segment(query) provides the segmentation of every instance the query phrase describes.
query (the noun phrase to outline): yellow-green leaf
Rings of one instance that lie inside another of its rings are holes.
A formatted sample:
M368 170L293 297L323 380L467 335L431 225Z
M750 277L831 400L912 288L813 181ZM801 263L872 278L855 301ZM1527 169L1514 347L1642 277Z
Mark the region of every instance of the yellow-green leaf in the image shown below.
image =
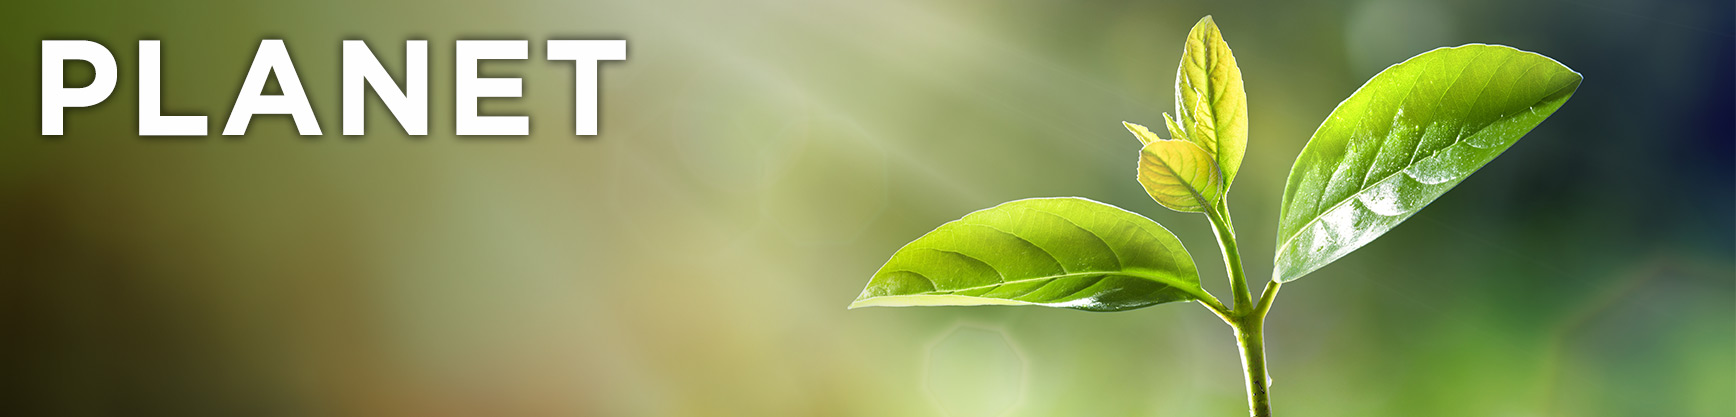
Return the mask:
M1124 121L1123 123L1125 128L1135 135L1142 145L1150 143L1162 139L1158 137L1145 126Z
M1165 207L1182 212L1203 212L1219 201L1223 191L1222 176L1211 155L1194 143L1183 140L1153 140L1142 149L1138 170L1138 180L1152 198Z
M1175 100L1180 129L1185 130L1185 139L1195 143L1210 155L1221 170L1224 189L1228 189L1238 171L1245 152L1247 136L1247 108L1242 76L1230 49L1211 17L1207 15L1195 25L1188 36L1182 59L1177 71ZM1184 139L1183 135L1177 135L1176 139Z
M1184 129L1181 128L1169 113L1163 113L1163 117L1165 121L1167 129L1171 134L1171 139L1187 140L1187 136Z

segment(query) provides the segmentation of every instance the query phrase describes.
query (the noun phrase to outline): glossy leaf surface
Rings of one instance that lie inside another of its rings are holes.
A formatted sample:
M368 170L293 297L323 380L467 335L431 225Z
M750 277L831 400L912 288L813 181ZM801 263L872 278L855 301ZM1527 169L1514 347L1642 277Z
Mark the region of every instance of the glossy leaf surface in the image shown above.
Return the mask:
M1163 303L1208 297L1200 287L1197 270L1188 253L1170 231L1143 216L1081 197L1021 199L969 214L943 225L901 248L871 279L866 288L849 307L902 306L1035 305L1094 311L1121 311Z
M1222 199L1223 187L1221 174L1211 155L1192 142L1178 140L1155 140L1146 144L1141 152L1137 179L1151 197L1166 208L1182 212L1203 212Z
M1197 23L1189 33L1181 62L1177 69L1175 101L1178 121L1171 128L1172 132L1178 127L1185 132L1185 137L1178 135L1173 139L1185 139L1197 144L1214 158L1222 173L1224 188L1228 189L1240 167L1245 151L1248 131L1247 122L1247 102L1241 73L1232 52L1212 18L1207 15Z
M1283 283L1294 280L1336 260L1384 234L1499 155L1568 100L1582 81L1580 75L1548 57L1499 45L1472 44L1430 51L1383 70L1337 107L1315 133L1297 159L1289 175L1282 205L1273 279Z

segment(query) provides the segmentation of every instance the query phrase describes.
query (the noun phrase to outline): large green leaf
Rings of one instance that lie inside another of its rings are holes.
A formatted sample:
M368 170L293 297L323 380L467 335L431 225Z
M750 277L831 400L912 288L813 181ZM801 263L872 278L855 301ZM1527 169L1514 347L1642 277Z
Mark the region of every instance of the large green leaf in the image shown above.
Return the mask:
M1297 159L1289 175L1283 199L1273 280L1286 283L1324 266L1389 231L1508 148L1567 101L1581 82L1582 76L1548 57L1499 45L1471 44L1426 52L1380 72L1335 109L1315 133Z
M903 247L874 275L864 291L849 307L892 306L1033 305L1095 311L1122 311L1168 302L1210 298L1201 288L1194 262L1175 236L1156 223L1137 214L1081 197L1016 200L972 213L945 224Z
M1193 141L1213 157L1222 173L1224 187L1227 191L1239 169L1245 152L1248 131L1247 120L1247 104L1241 73L1232 52L1211 16L1206 16L1196 23L1187 38L1182 59L1177 69L1175 101L1179 123L1169 123L1173 138ZM1176 133L1179 128L1185 135Z

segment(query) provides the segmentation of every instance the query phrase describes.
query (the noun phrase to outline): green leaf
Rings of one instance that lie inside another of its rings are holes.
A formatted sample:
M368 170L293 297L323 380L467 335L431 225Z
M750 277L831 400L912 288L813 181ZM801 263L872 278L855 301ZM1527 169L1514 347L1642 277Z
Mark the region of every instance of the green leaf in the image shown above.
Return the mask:
M1172 139L1186 140L1187 136L1184 129L1181 128L1169 113L1163 113L1163 117L1165 121L1167 129L1171 134Z
M1337 107L1315 133L1292 167L1283 198L1273 279L1282 283L1294 280L1332 262L1387 232L1500 154L1566 102L1581 83L1582 76L1548 57L1499 45L1471 44L1430 51L1383 70Z
M1192 142L1180 140L1153 140L1142 149L1138 169L1138 180L1150 196L1164 207L1181 212L1205 212L1222 198L1223 191L1222 176L1211 155Z
M1241 73L1232 52L1211 16L1206 16L1195 25L1188 36L1182 59L1177 71L1175 100L1179 126L1171 126L1171 130L1185 130L1185 136L1176 133L1174 139L1185 139L1197 144L1214 158L1222 173L1224 188L1227 192L1239 168L1245 152L1248 131L1247 122L1247 103Z
M1153 141L1163 140L1144 126L1124 121L1123 123L1125 128L1135 135L1142 145L1148 144Z
M1188 253L1175 236L1158 224L1135 213L1084 198L1068 197L1017 200L975 212L943 225L901 248L874 276L850 308L888 306L1033 305L1095 311L1122 311L1168 302L1210 298L1200 286L1197 271Z

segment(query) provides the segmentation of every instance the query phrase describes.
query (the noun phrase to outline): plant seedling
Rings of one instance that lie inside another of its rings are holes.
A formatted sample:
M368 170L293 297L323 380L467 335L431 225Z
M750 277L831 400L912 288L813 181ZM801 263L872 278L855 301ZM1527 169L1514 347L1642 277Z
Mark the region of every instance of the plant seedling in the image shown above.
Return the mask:
M1209 15L1190 30L1176 77L1175 116L1162 115L1168 138L1141 125L1123 122L1141 144L1136 179L1157 203L1174 211L1204 214L1214 228L1233 294L1228 305L1202 288L1194 262L1179 240L1160 224L1132 212L1080 197L1038 198L1010 201L945 224L897 250L849 307L914 306L1030 305L1105 312L1130 310L1167 302L1192 301L1210 310L1230 326L1238 340L1252 417L1271 416L1262 334L1264 321L1282 284L1296 280L1344 256L1389 231L1496 157L1568 101L1582 81L1581 75L1548 57L1500 45L1471 44L1431 50L1383 70L1337 106L1312 136L1291 168L1282 200L1272 277L1256 300L1244 273L1227 197L1240 166L1248 138L1246 95L1234 56Z

